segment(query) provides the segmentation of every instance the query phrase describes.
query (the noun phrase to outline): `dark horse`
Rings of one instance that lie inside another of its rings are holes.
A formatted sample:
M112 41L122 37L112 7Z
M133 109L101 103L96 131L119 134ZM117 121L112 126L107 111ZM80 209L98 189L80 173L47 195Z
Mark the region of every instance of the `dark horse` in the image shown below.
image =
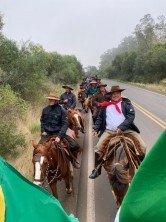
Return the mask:
M72 193L72 176L73 170L72 165L68 156L69 155L69 151L65 150L66 149L64 143L62 142L63 144L55 142L55 137L52 137L45 142L41 144L36 144L33 142L34 151L33 154L34 172L34 182L36 185L40 185L44 187L45 185L46 184L50 186L52 193L56 198L58 198L57 189L57 181L63 179L65 180L66 187L66 191L68 194Z
M112 188L112 192L117 204L118 209L128 189L130 183L135 173L135 171L139 166L140 162L138 156L142 155L141 150L139 144L138 140L137 142L131 135L127 137L125 136L113 136L115 137L110 136L109 138L104 141L103 148L103 152L105 153L103 157L102 164L107 172L110 183Z
M72 109L68 109L67 112L67 117L69 124L69 128L72 129L75 133L75 135L78 139L78 133L79 129L82 133L85 133L84 128L84 119L81 114L77 109L71 110Z
M78 92L78 100L79 100L81 104L83 109L85 108L85 107L84 103L86 99L86 95L85 91L82 91Z

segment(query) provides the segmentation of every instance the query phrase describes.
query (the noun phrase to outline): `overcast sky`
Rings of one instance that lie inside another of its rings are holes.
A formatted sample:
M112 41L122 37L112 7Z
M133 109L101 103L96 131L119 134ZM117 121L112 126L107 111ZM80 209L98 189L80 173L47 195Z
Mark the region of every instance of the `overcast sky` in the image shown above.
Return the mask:
M117 46L123 38L132 34L136 25L139 24L139 20L145 16L143 15L150 13L155 20L160 15L166 16L166 0L0 0L0 11L4 16L4 21L5 25L3 31L4 35L18 42L23 41L30 40L43 46L46 51L57 51L57 53L75 55L84 66L93 65L98 65L100 60L100 55L104 53L106 50Z

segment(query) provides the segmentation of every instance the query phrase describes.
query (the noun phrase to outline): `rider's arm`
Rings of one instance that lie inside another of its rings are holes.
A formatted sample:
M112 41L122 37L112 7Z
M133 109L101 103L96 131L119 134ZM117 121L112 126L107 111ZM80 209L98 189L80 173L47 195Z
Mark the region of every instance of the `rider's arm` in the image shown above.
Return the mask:
M66 132L68 127L68 123L66 110L62 108L61 115L61 124L62 126L60 132L59 131L58 136L60 139L65 137Z
M41 125L41 133L45 132L45 127L44 129L45 121L44 114L44 110L43 108L42 114L40 119Z
M127 99L123 102L122 100L122 112L124 109L124 113L123 113L125 117L125 120L116 128L118 128L123 131L127 130L128 129L129 129L135 118L135 112L134 108L129 99Z
M76 107L76 97L73 93L72 100L72 104L70 108L73 109Z
M63 93L60 97L59 105L60 104L64 104L63 99L64 101L63 95Z

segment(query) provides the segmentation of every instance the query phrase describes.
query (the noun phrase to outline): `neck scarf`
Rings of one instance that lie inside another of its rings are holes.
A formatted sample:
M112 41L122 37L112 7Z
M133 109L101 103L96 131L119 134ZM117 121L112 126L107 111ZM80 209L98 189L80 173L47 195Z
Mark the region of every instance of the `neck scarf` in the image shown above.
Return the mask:
M118 113L121 113L121 111L117 104L122 101L122 98L121 98L117 101L115 101L111 100L113 101L99 103L98 106L102 107L106 107L110 105L114 105Z

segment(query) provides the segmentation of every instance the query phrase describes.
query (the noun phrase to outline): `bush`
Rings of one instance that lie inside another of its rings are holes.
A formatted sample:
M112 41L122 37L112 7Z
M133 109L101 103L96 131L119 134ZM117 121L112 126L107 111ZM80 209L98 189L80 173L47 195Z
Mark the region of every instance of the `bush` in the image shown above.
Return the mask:
M7 86L0 87L0 118L6 121L8 121L16 119L18 117L24 117L22 116L26 113L27 107L27 103L22 99L18 96L18 94L13 91L9 85L5 85Z
M30 129L31 134L38 133L40 132L40 124L36 123L31 124L29 127L29 131Z
M25 138L23 134L21 133L15 133L17 129L16 130L16 125L13 123L0 123L0 155L4 156L16 156L18 153L17 148L21 147L25 147L26 143L25 142Z

